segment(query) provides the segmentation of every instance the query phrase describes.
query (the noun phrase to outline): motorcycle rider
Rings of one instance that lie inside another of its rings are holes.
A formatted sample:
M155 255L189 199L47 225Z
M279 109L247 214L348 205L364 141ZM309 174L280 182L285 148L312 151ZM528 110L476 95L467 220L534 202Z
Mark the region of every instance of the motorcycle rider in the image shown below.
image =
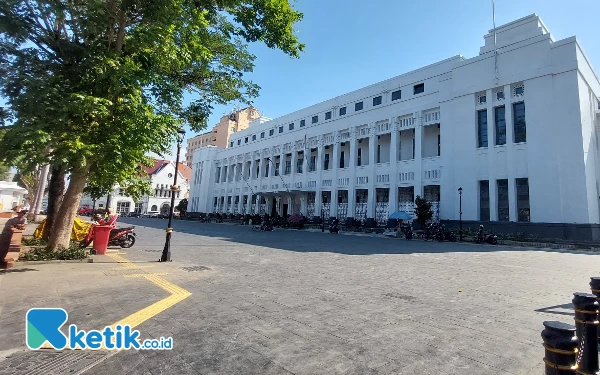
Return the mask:
M116 222L119 215L115 213L109 208L105 211L105 216L103 217L99 214L96 215L94 219L97 224L91 226L90 230L89 230L88 234L84 240L87 243L91 242L94 236L95 225L104 225L109 226L113 229L117 228L116 227Z

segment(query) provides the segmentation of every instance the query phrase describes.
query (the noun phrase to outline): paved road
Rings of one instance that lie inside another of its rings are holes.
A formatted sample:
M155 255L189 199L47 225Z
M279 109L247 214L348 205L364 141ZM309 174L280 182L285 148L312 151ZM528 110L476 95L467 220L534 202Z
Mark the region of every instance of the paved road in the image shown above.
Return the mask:
M280 230L270 233L256 233L246 226L176 221L172 244L172 257L177 263L210 267L211 271L197 271L193 279L180 278L177 284L194 293L189 299L168 310L158 320L161 328L177 340L177 360L150 367L153 373L168 373L171 365L190 373L213 374L336 374L541 374L543 353L540 336L543 320L572 321L569 305L573 291L587 291L590 276L598 275L600 261L596 255L447 243L437 243ZM147 252L131 254L132 259L157 258L162 247L166 221L157 219L122 219L137 226L139 242L134 246Z
M124 257L138 265L154 265L150 272L169 272L165 279L191 292L191 296L138 326L144 337L173 336L175 350L167 352L123 352L107 358L85 373L110 374L358 374L543 374L541 334L543 320L573 321L569 304L574 291L588 291L589 277L599 274L600 261L595 254L533 250L451 243L437 243L281 230L269 233L253 232L246 226L176 221L174 227L171 264L148 263L159 258L164 242L165 219L124 219L120 222L137 225L138 242ZM112 289L102 302L108 313L113 298L119 301L119 314L131 313L164 297L161 291L156 296L138 279L115 278L114 271L103 271L100 277L114 275L105 281L123 289L121 293ZM92 303L79 293L79 304ZM81 319L90 312L80 305ZM66 291L60 295L63 301L69 299ZM14 338L23 336L15 329Z

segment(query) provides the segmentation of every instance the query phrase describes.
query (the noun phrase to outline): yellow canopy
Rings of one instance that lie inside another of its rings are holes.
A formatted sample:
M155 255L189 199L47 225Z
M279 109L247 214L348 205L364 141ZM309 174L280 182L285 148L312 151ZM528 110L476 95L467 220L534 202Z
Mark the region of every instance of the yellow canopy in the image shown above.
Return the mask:
M92 225L92 224L84 220L77 218L75 218L73 227L71 235L71 240L80 241L84 240L88 233ZM35 230L34 235L35 238L42 238L43 229L47 219L44 219Z

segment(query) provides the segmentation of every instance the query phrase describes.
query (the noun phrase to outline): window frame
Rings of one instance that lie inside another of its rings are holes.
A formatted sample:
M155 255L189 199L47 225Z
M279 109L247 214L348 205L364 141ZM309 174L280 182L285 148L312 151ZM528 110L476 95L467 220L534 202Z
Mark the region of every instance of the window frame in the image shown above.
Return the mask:
M360 111L364 109L364 105L363 101L361 101L356 103L355 104L355 112Z
M345 105L343 108L342 106L339 110L339 116L343 116L346 115L347 111L347 107ZM343 114L342 112L343 110Z
M501 146L506 145L506 109L504 105L500 106L494 107L494 142L495 146ZM501 109L502 111L502 118L503 124L500 128L499 125L498 114ZM503 143L499 143L500 134L503 138ZM498 130L503 127L503 134Z
M293 123L290 123L288 127L290 131L293 130L294 130L294 125L296 125L292 122Z
M526 110L524 101L512 103L513 127L513 143L527 143L526 118ZM517 106L522 106L522 113L523 111L522 119L523 124L522 129L518 129L518 122L521 120L517 120ZM523 139L517 138L518 134L522 131L523 133Z
M425 88L424 83L420 83L413 86L413 95L417 95L421 94L425 92Z
M314 115L313 117L312 115L311 123L314 124L318 123L318 115Z
M329 111L325 113L325 120L330 120L332 117L332 111Z
M382 96L380 95L372 98L372 104L373 106L377 106L382 104Z
M477 110L477 148L486 148L489 146L488 141L488 130L487 113L487 109ZM482 122L482 120L483 119L486 121ZM485 133L485 137L483 134L481 133Z
M399 90L393 91L391 96L391 100L393 101L397 100L401 100L402 92L402 91L400 88Z

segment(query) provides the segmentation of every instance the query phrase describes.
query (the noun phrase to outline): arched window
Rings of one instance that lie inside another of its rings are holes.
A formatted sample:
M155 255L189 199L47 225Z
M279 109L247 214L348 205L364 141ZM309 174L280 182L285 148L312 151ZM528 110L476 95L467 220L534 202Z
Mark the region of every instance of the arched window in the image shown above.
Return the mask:
M158 210L157 205L152 205L151 210L152 211L157 211Z

